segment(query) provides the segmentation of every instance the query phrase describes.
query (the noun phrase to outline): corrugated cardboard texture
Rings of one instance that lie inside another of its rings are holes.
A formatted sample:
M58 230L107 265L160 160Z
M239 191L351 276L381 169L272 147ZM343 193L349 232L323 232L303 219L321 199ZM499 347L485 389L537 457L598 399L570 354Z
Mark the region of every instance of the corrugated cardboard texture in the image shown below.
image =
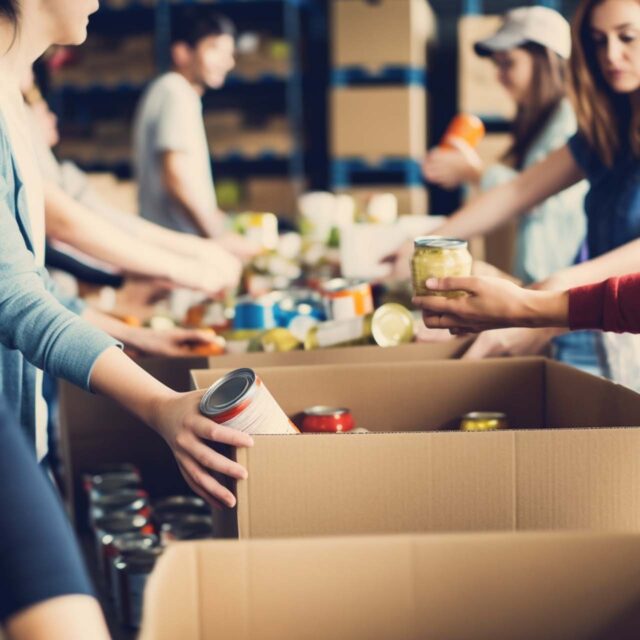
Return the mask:
M61 431L60 436L61 454L65 471L65 495L77 524L83 524L86 505L81 483L82 473L96 470L105 463L122 462L132 462L141 468L145 485L152 493L161 495L185 490L186 488L170 450L159 436L143 423L116 403L107 398L88 393L62 380L60 384L60 415ZM175 390L184 391L189 390L189 369L206 366L207 357L166 359L158 358L139 359L138 364L155 377Z
M423 67L426 62L426 49L428 40L435 33L435 18L426 0L382 0L376 3L359 0L335 0L331 4L332 28L332 55L334 67L363 67L375 72L389 66L412 67ZM372 47L372 34L378 35Z
M511 119L515 114L515 104L506 91L498 82L496 70L490 59L478 57L475 52L473 47L476 42L494 34L502 24L500 16L474 15L460 17L458 25L458 105L461 112L473 113L482 117Z
M424 88L414 86L406 87L388 87L362 87L334 88L331 93L331 153L336 158L357 157L373 161L391 157L405 157L420 158L424 155L426 146L426 93Z
M287 414L293 416L315 404L350 407L358 426L380 433L257 437L255 448L237 451L238 460L249 469L249 480L237 484L238 510L216 513L219 535L245 538L423 531L558 529L640 530L640 497L632 488L640 482L640 430L612 428L631 426L640 414L640 396L609 382L541 358L475 361L449 361L256 369ZM459 416L471 410L504 410L515 430L489 433L428 432L457 427ZM208 386L227 370L193 373L197 385Z
M146 592L142 640L172 640L182 638L245 640L290 638L350 640L358 637L370 640L627 640L640 637L640 535L565 533L512 534L399 536L180 543L171 545L153 573Z

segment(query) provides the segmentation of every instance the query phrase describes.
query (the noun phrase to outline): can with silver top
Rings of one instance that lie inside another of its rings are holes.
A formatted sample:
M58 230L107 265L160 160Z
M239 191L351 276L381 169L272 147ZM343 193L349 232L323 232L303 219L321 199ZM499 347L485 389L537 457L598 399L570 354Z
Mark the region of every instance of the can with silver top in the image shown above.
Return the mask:
M458 291L439 292L429 289L426 285L426 280L430 278L437 278L467 276L471 275L472 259L468 249L468 242L459 239L430 236L425 236L414 239L414 254L411 262L413 287L415 296L428 296L459 297L465 293Z
M462 416L461 420L460 429L467 432L474 431L489 431L509 428L506 414L499 412L484 412L471 412Z
M205 393L200 403L201 413L218 423L253 435L272 434L295 434L299 432L280 407L255 371L248 368L242 368L230 372L211 386Z
M303 412L302 431L306 433L342 433L352 431L355 425L350 409L345 408L340 408L324 406L315 406L307 409Z

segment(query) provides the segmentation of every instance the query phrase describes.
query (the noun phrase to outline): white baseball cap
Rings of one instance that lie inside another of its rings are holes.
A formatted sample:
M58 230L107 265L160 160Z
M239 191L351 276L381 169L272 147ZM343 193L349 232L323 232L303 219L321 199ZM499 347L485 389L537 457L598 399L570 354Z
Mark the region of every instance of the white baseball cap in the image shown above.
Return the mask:
M539 6L515 8L509 11L504 15L504 21L501 27L493 36L478 42L474 46L476 53L480 56L489 56L496 52L509 50L530 43L538 44L552 50L564 59L568 59L571 52L571 35L570 26L566 19L558 12L550 8Z

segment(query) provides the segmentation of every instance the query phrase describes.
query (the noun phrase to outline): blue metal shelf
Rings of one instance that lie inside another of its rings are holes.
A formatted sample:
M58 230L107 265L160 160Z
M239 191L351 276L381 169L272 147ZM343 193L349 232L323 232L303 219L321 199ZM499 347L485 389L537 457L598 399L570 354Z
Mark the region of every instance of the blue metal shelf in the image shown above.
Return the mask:
M389 157L376 162L371 162L361 158L352 158L332 159L331 164L331 180L333 188L345 188L359 182L364 179L369 182L374 181L376 177L384 175L384 181L388 180L388 174L394 174L397 182L407 185L415 186L423 183L420 163L416 160L411 158L401 158Z
M380 85L412 85L427 86L427 75L425 69L415 68L390 66L384 68L378 72L372 72L367 69L360 67L348 67L333 69L331 76L331 82L334 87L339 87L365 85L373 86Z

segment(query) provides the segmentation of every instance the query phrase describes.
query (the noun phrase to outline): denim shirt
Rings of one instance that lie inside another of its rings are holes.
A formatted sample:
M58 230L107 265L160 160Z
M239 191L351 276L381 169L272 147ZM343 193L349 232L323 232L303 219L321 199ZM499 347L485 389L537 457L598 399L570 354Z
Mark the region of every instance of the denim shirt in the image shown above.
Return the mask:
M585 180L550 197L519 218L513 273L527 284L543 280L556 272L573 264L585 237L587 227L584 206L584 199L588 186ZM523 169L527 169L543 160L552 152L564 146L576 130L577 123L574 112L568 101L564 100L550 117L546 125L528 149L523 162ZM481 181L481 189L485 190L509 181L518 174L515 170L504 165L494 165L487 170Z
M36 366L56 377L62 377L88 390L93 364L104 350L119 343L77 316L85 308L79 300L62 297L45 269L36 266L27 205L26 192L12 151L5 120L0 112L0 394L4 395L13 413L17 415L31 442L35 443Z

